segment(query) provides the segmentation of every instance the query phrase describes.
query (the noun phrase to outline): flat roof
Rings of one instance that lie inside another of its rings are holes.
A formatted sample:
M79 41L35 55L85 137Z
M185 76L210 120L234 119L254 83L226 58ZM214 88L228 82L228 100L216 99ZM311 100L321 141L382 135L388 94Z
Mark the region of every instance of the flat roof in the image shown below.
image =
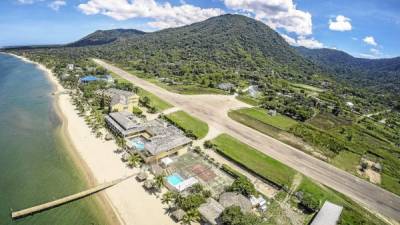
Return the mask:
M340 217L343 207L332 203L328 201L325 201L322 207L310 225L336 225Z

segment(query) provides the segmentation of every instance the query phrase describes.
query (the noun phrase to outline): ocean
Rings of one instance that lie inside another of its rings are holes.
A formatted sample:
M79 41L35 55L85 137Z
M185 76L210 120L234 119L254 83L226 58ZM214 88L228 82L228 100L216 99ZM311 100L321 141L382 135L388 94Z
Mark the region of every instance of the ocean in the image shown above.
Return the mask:
M12 209L17 210L26 208L85 190L88 186L83 173L74 160L66 146L61 130L61 121L54 108L54 98L52 94L53 88L43 71L39 70L35 65L27 63L17 58L4 54L0 54L0 225L89 225L106 224L106 216L99 204L99 200L93 196L73 202L27 217L12 221L10 215Z

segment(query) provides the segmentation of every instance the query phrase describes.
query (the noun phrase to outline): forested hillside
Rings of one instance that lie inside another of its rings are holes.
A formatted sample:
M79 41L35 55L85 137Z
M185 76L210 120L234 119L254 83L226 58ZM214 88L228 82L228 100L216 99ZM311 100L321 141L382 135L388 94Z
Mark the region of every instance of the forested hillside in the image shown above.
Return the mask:
M115 29L113 30L99 30L94 32L75 42L65 45L68 47L79 47L95 45L109 44L115 41L124 39L131 38L145 34L145 32L133 29Z
M363 87L368 87L380 92L389 91L396 94L400 91L400 57L384 59L374 59L356 58L344 52L332 49L309 49L302 47L298 47L297 49L302 55L318 64L322 67L326 69L326 71L340 79L351 81L353 85L357 85Z

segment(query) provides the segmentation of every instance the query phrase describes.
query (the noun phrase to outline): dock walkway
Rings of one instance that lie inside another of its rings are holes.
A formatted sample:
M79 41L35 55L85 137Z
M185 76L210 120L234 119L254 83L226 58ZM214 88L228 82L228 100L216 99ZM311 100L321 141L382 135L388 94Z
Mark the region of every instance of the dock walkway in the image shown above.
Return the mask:
M43 211L62 205L69 202L74 201L93 194L113 186L134 176L136 175L134 174L119 179L101 184L95 187L66 197L46 203L18 211L12 212L11 215L12 219L17 219Z

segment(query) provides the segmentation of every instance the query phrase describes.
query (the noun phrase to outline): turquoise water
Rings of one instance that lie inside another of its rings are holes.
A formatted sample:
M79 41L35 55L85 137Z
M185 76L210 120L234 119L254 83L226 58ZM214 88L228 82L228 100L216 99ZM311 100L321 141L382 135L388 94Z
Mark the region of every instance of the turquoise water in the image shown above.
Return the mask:
M144 143L144 139L140 137L136 137L132 139L130 139L130 141L135 148L135 149L140 151L144 150L145 145Z
M169 183L174 186L178 185L179 183L183 182L183 179L179 174L175 173L167 177L167 179L168 183Z
M38 214L14 221L10 220L10 209L22 209L84 190L87 186L82 173L77 168L64 144L60 134L60 120L54 110L53 104L52 87L44 75L35 65L29 64L8 55L0 54L0 196L0 225L67 225L106 224L104 213L97 204L98 200L92 197L73 202Z

